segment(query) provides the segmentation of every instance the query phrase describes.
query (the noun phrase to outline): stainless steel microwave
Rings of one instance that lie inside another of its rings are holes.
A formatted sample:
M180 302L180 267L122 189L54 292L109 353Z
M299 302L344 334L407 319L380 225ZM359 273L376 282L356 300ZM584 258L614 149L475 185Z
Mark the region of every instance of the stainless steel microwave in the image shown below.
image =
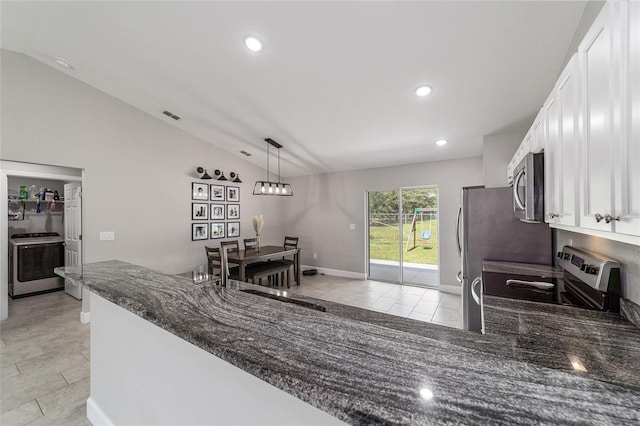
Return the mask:
M514 216L524 222L544 222L544 153L528 153L514 171L513 190L513 204Z

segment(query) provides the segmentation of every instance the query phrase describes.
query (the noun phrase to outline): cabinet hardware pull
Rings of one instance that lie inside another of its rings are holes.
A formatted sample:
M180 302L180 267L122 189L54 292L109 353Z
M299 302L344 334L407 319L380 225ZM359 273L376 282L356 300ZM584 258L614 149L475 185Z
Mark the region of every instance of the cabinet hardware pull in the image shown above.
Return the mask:
M618 216L614 217L608 214L607 213L604 217L605 221L607 224L611 222L612 221L619 221L620 219L620 217Z

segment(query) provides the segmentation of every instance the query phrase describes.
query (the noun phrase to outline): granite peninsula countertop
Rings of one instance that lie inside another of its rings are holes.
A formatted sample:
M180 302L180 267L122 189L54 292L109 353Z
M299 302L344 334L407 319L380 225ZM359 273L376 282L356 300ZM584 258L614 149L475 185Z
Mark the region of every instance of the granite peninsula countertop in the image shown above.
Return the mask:
M323 312L239 291L256 287L238 282L233 289L206 284L195 285L191 279L162 273L119 261L106 261L75 267L57 268L60 274L86 287L92 292L265 381L351 424L628 424L640 422L640 392L635 384L618 379L616 383L546 367L534 362L524 362L507 349L497 351L495 337L480 335L309 298L297 297L326 307ZM498 305L494 309L512 315L515 308Z

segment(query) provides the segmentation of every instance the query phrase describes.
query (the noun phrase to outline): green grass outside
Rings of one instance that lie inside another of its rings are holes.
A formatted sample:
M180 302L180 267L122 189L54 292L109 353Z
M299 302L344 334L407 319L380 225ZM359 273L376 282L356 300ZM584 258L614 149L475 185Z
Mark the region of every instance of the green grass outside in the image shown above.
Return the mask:
M407 241L411 228L411 224L405 224L403 227L404 234L402 240L403 258L404 262L427 264L434 265L438 264L437 242L438 240L438 228L435 218L431 223L432 236L427 243L423 243L421 239L421 231L425 231L429 230L429 220L425 220L421 228L420 220L416 222L416 248L407 252L405 251ZM369 230L370 258L380 260L398 261L398 226L374 226L370 225ZM413 235L410 242L409 248L413 247Z

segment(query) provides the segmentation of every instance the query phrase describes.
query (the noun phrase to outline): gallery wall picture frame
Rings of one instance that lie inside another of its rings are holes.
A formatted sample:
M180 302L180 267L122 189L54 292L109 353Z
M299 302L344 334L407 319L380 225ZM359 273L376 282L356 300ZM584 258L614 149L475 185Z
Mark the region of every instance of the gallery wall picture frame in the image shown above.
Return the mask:
M210 219L213 220L224 220L225 218L225 205L223 204L212 204L214 203L210 204Z
M225 223L223 222L214 222L210 224L210 238L212 239L216 239L225 238Z
M227 218L228 220L235 219L240 219L240 204L227 204Z
M226 187L227 197L227 201L230 202L239 202L240 200L240 188L236 186L228 186Z
M208 240L209 239L208 234L208 230L209 228L208 223L192 223L192 241L204 240Z
M228 222L227 225L227 238L235 238L240 237L240 222Z
M225 201L225 187L226 186L222 185L211 184L210 187L210 195L211 193L210 200L213 201Z
M208 210L209 204L207 203L192 203L192 220L209 220L209 215Z
M210 185L196 182L192 182L192 200L201 200L205 201L209 199L209 186Z

